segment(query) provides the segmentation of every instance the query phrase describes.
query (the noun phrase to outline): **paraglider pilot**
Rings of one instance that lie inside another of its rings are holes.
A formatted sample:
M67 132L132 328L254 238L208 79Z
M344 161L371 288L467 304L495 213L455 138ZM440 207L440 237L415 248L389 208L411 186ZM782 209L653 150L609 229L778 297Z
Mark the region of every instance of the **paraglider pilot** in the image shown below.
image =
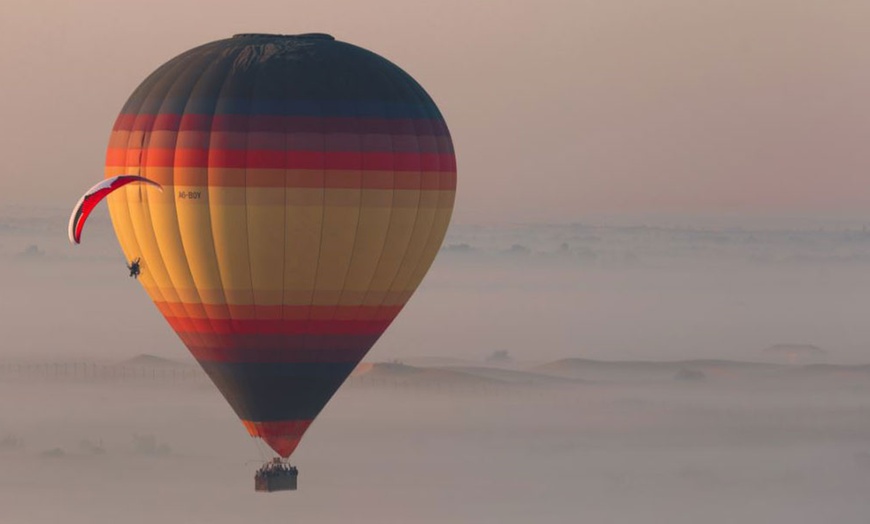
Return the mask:
M127 266L130 272L130 277L137 279L141 272L140 263L140 258L136 258L136 259L130 262Z

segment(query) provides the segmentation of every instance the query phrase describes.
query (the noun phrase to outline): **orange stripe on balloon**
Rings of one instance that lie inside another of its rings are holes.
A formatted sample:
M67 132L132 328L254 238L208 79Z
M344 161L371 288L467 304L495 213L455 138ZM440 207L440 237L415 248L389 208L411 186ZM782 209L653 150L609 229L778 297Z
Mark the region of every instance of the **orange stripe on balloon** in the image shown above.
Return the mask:
M217 167L173 169L172 167L150 168L148 178L164 186L168 194L172 194L171 190L174 186L245 187L300 188L412 190L437 191L454 191L456 186L456 174L448 171L397 171L325 170L295 169L291 170L222 168ZM107 165L109 172L124 171L129 164Z
M217 320L225 320L233 318L251 319L262 318L297 320L307 319L322 320L334 319L343 320L350 320L363 317L373 320L391 320L396 317L404 306L400 305L384 306L325 306L303 305L282 305L270 306L248 305L204 304L195 304L202 307L205 317ZM163 316L177 318L187 317L181 313L194 304L179 302L154 301ZM188 317L193 320L197 317Z

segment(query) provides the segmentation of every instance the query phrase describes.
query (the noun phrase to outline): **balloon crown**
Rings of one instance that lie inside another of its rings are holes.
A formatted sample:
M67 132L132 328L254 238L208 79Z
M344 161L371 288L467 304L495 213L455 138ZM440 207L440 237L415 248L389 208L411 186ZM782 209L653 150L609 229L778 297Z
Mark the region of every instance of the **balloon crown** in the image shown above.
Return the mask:
M291 35L260 33L242 33L233 35L233 38L258 38L281 39L294 39L317 40L335 40L334 36L324 33L307 33Z

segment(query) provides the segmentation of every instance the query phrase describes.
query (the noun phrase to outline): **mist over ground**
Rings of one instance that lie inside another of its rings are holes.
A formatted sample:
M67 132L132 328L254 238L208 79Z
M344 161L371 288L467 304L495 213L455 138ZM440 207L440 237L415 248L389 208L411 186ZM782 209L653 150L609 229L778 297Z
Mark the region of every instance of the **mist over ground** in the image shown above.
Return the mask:
M269 454L251 440L215 388L205 378L139 286L129 278L103 209L88 226L81 247L67 245L63 213L47 209L42 215L7 213L0 222L0 276L3 335L0 365L0 512L3 522L227 522L297 519L318 522L677 523L865 523L870 512L870 370L866 351L870 333L863 314L870 305L870 235L859 225L786 229L588 224L453 226L427 280L359 370L323 411L292 458L300 469L299 492L267 495L253 492L253 472Z
M120 379L6 373L0 381L0 488L3 522L216 522L299 520L324 523L357 522L561 523L583 521L626 523L698 523L767 522L772 523L865 522L870 506L865 492L870 473L870 372L779 366L735 372L729 365L707 363L699 378L682 378L676 373L650 374L639 364L620 364L621 380L589 368L582 380L558 382L541 380L542 370L512 371L538 378L510 384L475 370L382 365L351 379L317 419L292 459L300 469L298 492L266 494L253 492L253 473L264 457L217 393L206 381L143 377ZM562 362L563 377L575 368Z

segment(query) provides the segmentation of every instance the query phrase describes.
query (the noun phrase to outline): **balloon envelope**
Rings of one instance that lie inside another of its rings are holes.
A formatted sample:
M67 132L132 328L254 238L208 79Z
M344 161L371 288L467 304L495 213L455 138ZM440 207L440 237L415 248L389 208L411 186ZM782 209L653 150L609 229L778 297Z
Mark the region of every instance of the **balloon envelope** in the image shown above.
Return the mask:
M252 436L263 438L280 456L290 456L299 439L339 386L402 309L426 273L440 247L451 216L456 184L456 166L452 143L443 117L423 88L401 69L378 55L322 34L292 36L242 35L197 47L167 62L144 80L125 104L113 128L107 154L106 178L129 172L152 179L167 189L162 194L123 189L108 198L112 221L127 260L141 257L143 270L139 281L196 359L218 387Z

